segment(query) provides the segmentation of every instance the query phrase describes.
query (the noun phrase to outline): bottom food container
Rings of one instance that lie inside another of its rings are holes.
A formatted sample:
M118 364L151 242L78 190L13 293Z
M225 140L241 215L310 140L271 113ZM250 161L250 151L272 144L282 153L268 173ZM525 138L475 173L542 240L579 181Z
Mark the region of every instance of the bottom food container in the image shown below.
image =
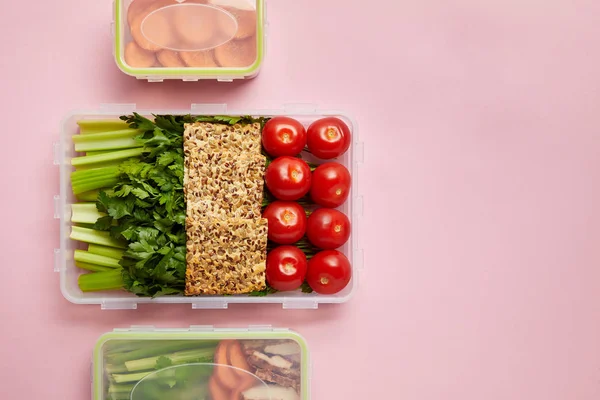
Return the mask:
M156 329L152 327L133 327L129 329L119 329L103 335L98 341L93 351L93 400L302 400L309 399L309 356L306 342L299 334L286 329L275 329L267 327L251 327L247 329L216 329L212 327L192 327L188 329Z

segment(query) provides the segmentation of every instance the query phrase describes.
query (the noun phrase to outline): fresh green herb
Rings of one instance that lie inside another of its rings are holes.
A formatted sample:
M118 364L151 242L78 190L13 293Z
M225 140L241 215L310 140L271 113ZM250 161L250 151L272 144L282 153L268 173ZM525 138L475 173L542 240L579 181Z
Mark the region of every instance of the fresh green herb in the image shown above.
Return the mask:
M258 297L263 297L277 292L277 290L267 285L268 286L264 289L260 291L254 291L250 293L249 292L249 296Z
M301 291L304 293L313 293L313 289L309 286L307 282L304 282L301 287Z

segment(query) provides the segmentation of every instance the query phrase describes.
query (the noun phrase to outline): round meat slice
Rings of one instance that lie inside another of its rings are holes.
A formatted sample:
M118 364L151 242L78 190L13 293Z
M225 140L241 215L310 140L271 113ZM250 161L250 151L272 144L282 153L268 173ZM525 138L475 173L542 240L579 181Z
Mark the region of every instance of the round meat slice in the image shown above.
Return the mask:
M150 14L159 9L174 4L172 0L159 0L154 2L133 19L130 27L132 36L138 45L142 48L151 51L157 51L164 47L168 47L174 41L174 37L171 22L164 12L159 12L150 16ZM144 26L144 32L142 32L142 23Z
M133 0L127 10L127 20L130 27L134 19L140 15L147 8L157 0Z
M193 52L180 52L179 54L184 63L189 67L202 68L218 67L215 61L212 51L195 51Z
M156 55L159 62L163 67L173 68L184 67L186 66L182 59L180 57L177 52L169 50L160 50Z
M136 43L132 41L127 44L124 51L125 61L129 66L136 68L146 68L154 66L156 59L155 55L153 52L145 50L139 47Z
M200 6L191 5L187 2L174 9L172 14L174 27L178 38L181 42L178 48L190 50L196 50L205 49L210 47L216 32L215 13L214 9Z
M257 55L257 45L255 36L244 40L232 40L229 42L216 48L215 53L216 60L219 65L223 67L235 67L233 68L247 67L251 65L256 61Z
M244 39L254 35L256 33L257 25L257 16L256 11L252 10L244 10L236 8L230 7L222 7L227 11L233 15L237 21L238 27L237 31L235 35L235 39ZM221 20L222 22L227 23L227 20ZM227 27L222 27L225 29Z

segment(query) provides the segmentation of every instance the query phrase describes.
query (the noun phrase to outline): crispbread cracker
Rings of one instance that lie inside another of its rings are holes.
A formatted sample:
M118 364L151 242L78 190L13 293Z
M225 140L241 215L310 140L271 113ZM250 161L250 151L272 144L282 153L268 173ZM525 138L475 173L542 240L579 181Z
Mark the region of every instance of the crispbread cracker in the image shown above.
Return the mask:
M225 220L218 218L197 219L189 216L186 219L186 231L188 236L186 261L187 262L185 295L194 295L239 294L265 289L266 285L265 278L267 242L267 219L248 219L234 218Z
M259 123L227 125L225 124L215 124L203 122L197 122L192 124L186 124L184 134L184 153L186 157L195 152L203 151L207 153L212 153L224 151L238 152L241 155L246 152L257 154L261 154L261 128Z
M266 158L261 153L261 124L235 125L200 123L186 124L184 134L184 190L186 201L187 266L185 295L241 294L264 289L266 285L265 278L267 239L267 220L261 218Z
M260 218L263 195L266 158L259 154L240 155L227 151L216 153L194 152L188 155L185 160L185 192L188 214L203 216L219 216L223 218L233 217L246 218Z

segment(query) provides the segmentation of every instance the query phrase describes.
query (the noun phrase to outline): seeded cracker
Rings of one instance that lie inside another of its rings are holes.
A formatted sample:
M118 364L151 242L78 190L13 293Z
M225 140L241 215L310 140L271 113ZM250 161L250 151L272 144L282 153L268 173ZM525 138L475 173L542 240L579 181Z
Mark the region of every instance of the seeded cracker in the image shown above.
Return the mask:
M261 218L261 209L266 158L260 154L260 124L230 126L223 124L197 123L186 125L184 135L185 172L184 185L187 212L186 219L187 248L186 295L242 294L266 288L265 271L267 240L267 220Z
M266 253L267 241L267 221L263 219L234 219L224 220L211 218L194 222L188 234L186 284L186 295L241 294L264 289L265 285Z

